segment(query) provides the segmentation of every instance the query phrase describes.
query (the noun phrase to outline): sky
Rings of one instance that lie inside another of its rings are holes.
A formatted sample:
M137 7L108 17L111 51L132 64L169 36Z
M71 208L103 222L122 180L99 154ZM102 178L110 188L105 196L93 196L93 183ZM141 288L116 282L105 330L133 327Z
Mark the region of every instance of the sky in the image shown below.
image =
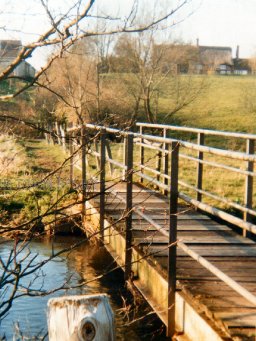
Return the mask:
M255 54L256 54L256 0L203 0L196 3L194 1L194 13L177 27L176 28L176 34L185 40L196 44L197 37L199 40L199 45L226 46L232 47L234 56L235 56L236 46L240 45L240 54L241 58L247 58Z
M256 0L189 0L189 5L183 8L177 16L173 17L172 22L176 24L168 32L168 38L178 40L189 43L196 44L196 40L199 39L199 45L222 46L227 46L232 47L234 57L236 50L236 46L240 45L240 58L250 57L256 53ZM21 39L24 44L37 38L39 33L45 30L49 26L49 22L45 17L40 0L0 0L0 39ZM132 0L99 0L97 1L104 8L106 13L114 12L119 14L125 13L131 5ZM64 11L74 0L48 0L55 12ZM43 64L50 50L37 52L30 60L31 64L38 68ZM176 4L180 3L184 0L158 0L156 6L158 6L157 10L170 9ZM154 0L144 0L142 5L143 11L146 14Z

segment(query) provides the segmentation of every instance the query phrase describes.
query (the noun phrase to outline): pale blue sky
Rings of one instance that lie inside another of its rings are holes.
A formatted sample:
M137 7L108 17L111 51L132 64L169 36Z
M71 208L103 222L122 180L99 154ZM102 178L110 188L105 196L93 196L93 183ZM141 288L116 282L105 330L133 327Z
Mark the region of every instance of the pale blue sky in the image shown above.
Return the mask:
M184 21L170 30L172 39L178 38L186 42L195 43L198 37L201 45L229 46L233 48L233 54L235 54L236 46L240 44L240 53L241 57L249 57L256 52L256 0L189 0L189 5L180 12L179 16L173 17L174 23L184 18ZM40 0L0 0L0 38L17 39L21 39L25 43L36 38L35 33L40 33L48 27L48 23L44 16ZM124 13L131 5L132 0L96 0L100 9L103 3L107 12ZM170 9L176 4L184 0L158 0L156 3L159 10ZM49 2L55 8L56 14L75 0L49 0ZM142 0L144 8L144 13L148 12L154 0ZM41 62L40 51L31 62L38 67ZM2 29L3 25L7 29L11 28L10 32Z

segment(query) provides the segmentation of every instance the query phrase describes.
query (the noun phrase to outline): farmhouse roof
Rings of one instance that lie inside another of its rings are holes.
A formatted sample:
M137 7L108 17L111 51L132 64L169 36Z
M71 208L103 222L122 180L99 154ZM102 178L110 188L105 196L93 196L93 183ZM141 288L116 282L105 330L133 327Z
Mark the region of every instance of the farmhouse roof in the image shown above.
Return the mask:
M213 46L198 46L199 52L200 60L202 64L222 64L233 65L232 54L232 49L231 47Z
M228 51L232 52L232 48L231 47L215 46L201 46L200 44L199 49L201 51L209 50L224 51Z

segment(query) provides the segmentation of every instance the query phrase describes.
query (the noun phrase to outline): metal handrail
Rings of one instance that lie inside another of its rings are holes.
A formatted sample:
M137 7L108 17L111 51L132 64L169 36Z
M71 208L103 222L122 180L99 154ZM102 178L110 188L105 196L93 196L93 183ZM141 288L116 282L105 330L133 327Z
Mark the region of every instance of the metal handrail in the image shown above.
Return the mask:
M194 128L190 127L183 127L170 125L158 124L154 124L138 122L137 124L136 122L136 126L141 127L148 128L163 129L175 131L189 132L194 133L200 133L208 135L228 137L246 139L251 139L256 140L256 135L254 134L241 133L233 132L220 131L207 129Z
M158 137L146 134L133 133L134 137L138 138L145 139L161 143L169 144L175 141L179 142L179 145L192 150L204 152L211 154L244 161L249 161L256 162L256 155L242 152L238 152L211 147L200 145L193 143L176 139L164 137ZM112 128L101 126L90 124L85 124L85 127L99 131L104 128L106 132L113 133L117 133L121 136L126 136L131 132L119 130L119 129ZM78 126L66 130L69 132L80 130L82 126ZM248 140L251 136L256 140L256 135L249 135L248 133ZM241 136L245 136L245 134L241 134ZM237 133L233 133L233 135L235 134ZM147 125L142 125L145 126ZM161 125L156 125L159 126Z
M172 143L174 141L178 141L180 145L185 148L199 152L206 152L211 154L249 162L256 162L256 155L241 152L237 152L199 145L193 143L164 137L160 137L137 133L133 133L137 145L144 148L150 148L162 153L163 155L170 154L171 151L164 150L161 146ZM197 192L198 193L205 195L242 211L243 212L254 215L254 210L238 204L227 199L208 192L190 185L179 182L180 184ZM180 157L186 158L199 163L221 168L244 175L253 177L256 176L256 172L248 171L214 162L198 159L184 154L180 154ZM129 132L113 128L90 124L85 124L86 128L98 131L103 129L108 133L118 134L120 136L128 136ZM166 190L167 186L159 181L147 176L141 172L138 175L142 178L146 179L163 189ZM125 170L125 166L117 161L107 158L107 161L112 164ZM140 123L137 126L150 127L154 126L166 129L171 126L161 125L151 125ZM160 172L152 169L151 171L159 176L168 180L168 176L166 176ZM230 133L234 137L239 137L252 136L247 134ZM187 128L183 129L198 132L206 131L201 129ZM81 129L81 125L77 127L73 127L68 131L72 132ZM215 132L206 130L208 132L214 134ZM215 210L212 210L212 211L215 216ZM224 132L225 136L229 133ZM220 133L222 132L216 132L216 135ZM174 129L174 125L170 127ZM140 166L142 169L146 167ZM239 219L243 222L239 217L235 219ZM248 230L248 226L244 228ZM156 143L160 144L160 148L157 144ZM232 223L229 218L228 221ZM93 155L96 155L95 151ZM139 141L144 141L143 143ZM149 170L148 166L147 170Z
M227 199L219 197L205 191L201 188L192 186L178 180L175 172L170 175L164 174L160 171L151 168L139 163L140 170L136 171L130 158L130 163L121 163L105 155L105 137L105 133L113 133L125 137L133 135L136 139L132 141L128 137L128 145L138 144L142 148L147 148L154 149L159 153L159 157L171 156L174 151L178 161L178 152L175 146L179 145L190 150L194 150L200 153L207 153L239 160L247 161L249 163L256 162L256 154L237 152L215 148L175 139L165 137L158 137L140 133L132 133L117 129L89 124L86 124L86 128L102 132L101 137L104 137L101 141L101 152L93 151L91 153L99 158L103 155L104 162L107 161L122 169L128 177L133 173L137 174L141 179L145 179L166 191L169 191L171 196L175 191L177 205L177 197L197 208L207 213L209 213L252 233L256 234L256 225L250 223L214 207L200 201L192 198L181 192L177 192L177 184L187 187L201 194L210 196L214 199L222 201L247 213L255 215L255 211L248 207L244 207L235 203L231 202ZM190 247L181 241L174 239L177 246L182 249L185 253L198 262L216 276L250 302L256 306L256 296L250 292L195 251ZM159 231L163 235L169 238L169 242L168 247L171 246L170 237L173 230L177 231L177 224L173 226L167 231L144 213L139 207L134 206L126 208L127 214L130 220L129 235L126 239L127 244L126 251L131 251L131 217L132 211L136 212L139 216L147 221ZM198 155L198 159L190 156L182 155L182 157L186 157L192 161L213 166L219 166L228 170L237 172L251 178L256 175L252 168L246 171L237 169L236 168L202 160ZM101 187L100 192L101 196L100 213L101 211L100 226L104 226L104 199L105 187ZM232 133L232 137L251 138L256 139L256 135ZM125 265L126 269L125 271L126 277L131 269L131 253ZM105 180L105 171L101 162L100 168L101 186ZM172 213L173 202L171 198L170 211L170 222L177 213L177 209L175 207L175 214ZM156 176L156 178L144 174L144 170L152 171ZM191 132L206 133L205 130L189 128ZM73 134L75 131L79 131L82 127L74 127L68 131ZM228 136L226 132L216 132L211 135ZM133 154L133 149L128 146L127 150L128 156ZM132 179L126 181L131 192ZM172 168L178 169L178 162L174 162ZM121 195L116 194L121 201L126 202ZM172 150L170 151L165 147L171 143ZM148 123L139 125L145 127L149 127ZM167 181L173 181L171 188ZM161 128L166 127L162 125L153 125ZM129 199L130 202L132 196L130 192ZM174 256L169 253L169 259ZM176 279L176 272L173 277ZM170 285L170 276L168 280ZM160 180L164 178L164 182ZM128 231L128 224L126 226Z

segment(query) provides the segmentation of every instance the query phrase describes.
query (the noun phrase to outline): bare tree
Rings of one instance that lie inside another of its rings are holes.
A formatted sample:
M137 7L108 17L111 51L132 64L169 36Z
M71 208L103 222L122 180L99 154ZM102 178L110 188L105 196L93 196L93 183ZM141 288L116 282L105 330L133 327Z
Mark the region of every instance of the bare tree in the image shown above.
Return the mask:
M95 61L88 62L88 58L83 57L82 61L75 56L75 44L83 39L111 36L120 33L133 33L143 32L152 28L165 20L168 26L168 20L185 6L190 0L179 1L177 6L164 13L158 13L154 12L144 25L137 24L139 14L136 10L138 1L134 1L128 12L121 16L111 14L102 6L100 1L92 0L67 1L68 6L61 11L54 7L53 2L46 0L40 0L40 4L44 10L44 14L48 21L48 27L34 40L21 46L9 64L0 69L0 83L15 79L19 82L11 91L0 95L0 101L6 101L18 98L28 90L32 97L38 94L30 92L35 88L41 88L36 109L41 111L42 119L47 115L55 117L57 110L72 109L72 120L83 122L91 112L88 104L96 98L96 102L99 108L99 84L98 73L91 73L91 68L96 69ZM49 217L53 219L64 214L66 209L80 203L77 195L70 201L64 201L70 192L66 192L57 195L54 201L49 203L47 208L43 212L38 201L36 215L15 225L12 221L6 226L1 226L0 232L2 236L10 227L13 232L20 231L25 233L17 233L6 259L0 259L0 285L2 302L0 306L1 310L0 318L4 318L18 297L23 296L46 295L48 291L33 289L33 282L26 286L21 284L21 279L32 274L36 277L46 262L50 261L51 257L58 257L55 253L46 261L39 261L29 253L29 242L38 234L42 234L41 225L43 217ZM29 80L14 74L15 69L35 53L35 52L47 47L51 52L45 65L40 68ZM55 137L57 132L48 131L47 127L38 127L37 120L29 117L9 113L0 115L0 122L15 122L34 130L48 133ZM15 192L37 187L53 176L69 162L70 157L67 157L61 165L48 173L45 177L28 185L16 186L5 186L1 191L11 191ZM148 101L151 90L151 80L145 75L145 83L142 94L145 107L148 117L153 120L152 112ZM48 70L58 61L55 74L49 76ZM148 66L148 54L144 49L144 66ZM8 32L8 26L0 27L2 31ZM77 68L77 74L71 77L72 71ZM64 84L58 84L58 88L54 88L54 81ZM67 59L67 55L72 51L72 59ZM64 288L66 284L54 289L58 290ZM60 67L64 77L59 77ZM96 93L94 86L95 80L96 75ZM79 153L79 146L74 153ZM51 96L45 95L48 90ZM30 1L31 9L34 5ZM7 13L0 13L0 15L7 15ZM101 25L96 24L100 21Z
M184 44L157 43L155 37L157 32L154 28L146 32L142 32L132 35L121 35L115 46L114 53L110 60L114 65L111 70L119 73L120 80L122 81L133 105L133 110L132 121L135 120L139 113L143 112L148 122L155 123L159 117L159 99L161 95L168 99L169 110L161 117L161 121L165 121L177 112L191 104L199 97L206 85L205 79L198 80L193 76L198 59L198 51L196 47ZM186 73L185 78L183 73Z

